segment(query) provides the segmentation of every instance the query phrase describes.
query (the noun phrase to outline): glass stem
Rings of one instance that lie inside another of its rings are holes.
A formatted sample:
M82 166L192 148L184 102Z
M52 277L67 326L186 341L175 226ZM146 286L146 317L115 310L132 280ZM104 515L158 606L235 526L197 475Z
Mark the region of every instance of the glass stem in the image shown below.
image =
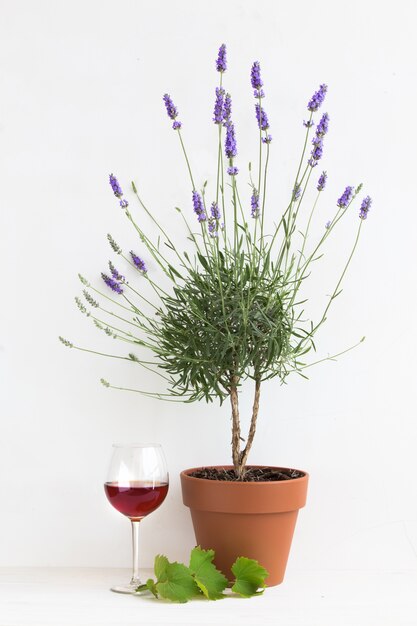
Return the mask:
M131 520L132 530L132 546L133 558L132 577L130 583L133 587L133 585L137 586L141 584L139 576L139 525L141 520Z

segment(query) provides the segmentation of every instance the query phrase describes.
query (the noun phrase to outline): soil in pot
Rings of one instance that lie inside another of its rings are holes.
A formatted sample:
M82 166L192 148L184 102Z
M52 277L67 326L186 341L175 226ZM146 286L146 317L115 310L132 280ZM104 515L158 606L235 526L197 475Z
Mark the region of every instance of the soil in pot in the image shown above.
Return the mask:
M248 467L241 482L257 482L289 480L302 477L305 473L295 469L266 467ZM194 472L187 474L193 477L211 480L228 481L238 481L236 473L234 469L208 467L199 469Z

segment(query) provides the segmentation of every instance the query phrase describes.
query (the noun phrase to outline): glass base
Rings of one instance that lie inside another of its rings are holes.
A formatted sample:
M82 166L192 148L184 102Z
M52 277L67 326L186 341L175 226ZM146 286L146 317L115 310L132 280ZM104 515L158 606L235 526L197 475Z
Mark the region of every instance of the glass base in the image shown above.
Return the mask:
M142 584L140 580L130 581L132 582L123 585L119 585L111 587L111 591L118 593L125 594L135 594L136 592L137 587Z

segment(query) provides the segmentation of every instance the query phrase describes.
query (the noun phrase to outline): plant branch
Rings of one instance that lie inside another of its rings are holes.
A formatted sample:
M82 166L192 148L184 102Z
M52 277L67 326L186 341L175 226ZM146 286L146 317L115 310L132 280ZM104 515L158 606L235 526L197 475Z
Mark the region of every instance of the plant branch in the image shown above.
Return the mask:
M239 411L238 392L237 386L238 382L238 377L233 374L231 376L230 396L232 411L232 457L235 471L239 479L241 478L240 449L241 435Z
M257 419L259 411L260 393L261 383L259 378L255 378L255 390L250 427L247 440L246 445L244 449L241 453L240 464L244 471L247 460L249 453L251 449L255 434L256 431Z

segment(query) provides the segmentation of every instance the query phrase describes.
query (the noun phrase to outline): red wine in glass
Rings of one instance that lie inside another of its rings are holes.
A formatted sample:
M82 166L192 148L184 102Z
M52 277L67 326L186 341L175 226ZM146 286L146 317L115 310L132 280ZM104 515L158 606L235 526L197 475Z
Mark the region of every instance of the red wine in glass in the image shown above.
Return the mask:
M130 519L132 527L133 559L133 572L130 584L112 587L112 590L121 593L134 593L141 582L139 578L138 536L139 524L141 520L159 507L165 499L168 491L168 473L162 447L158 444L114 444L112 456L106 482L104 484L104 490L109 501L116 510Z
M132 481L128 484L120 484L116 482L108 482L104 485L106 496L114 508L124 515L132 519L141 519L158 508L165 498L168 491L168 483L159 483L155 484L138 481Z

